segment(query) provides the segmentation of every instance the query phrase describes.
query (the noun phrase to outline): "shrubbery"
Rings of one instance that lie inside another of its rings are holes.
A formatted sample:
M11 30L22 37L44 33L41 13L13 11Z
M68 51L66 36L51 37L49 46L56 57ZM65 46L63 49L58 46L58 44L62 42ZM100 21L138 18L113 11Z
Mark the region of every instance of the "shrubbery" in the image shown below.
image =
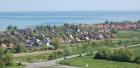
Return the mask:
M51 43L50 44L54 45L55 49L55 50L59 48L62 43L61 42L59 37L54 37L51 39Z
M16 53L27 52L29 50L23 46L19 45L17 45L14 49L15 54Z
M14 64L14 58L13 54L9 53L8 52L6 49L2 48L0 48L0 68L4 68L2 67L12 65Z
M48 60L51 60L62 57L63 56L63 52L61 51L56 51L54 52L50 54L49 53Z
M140 64L140 57L138 55L136 58L135 56L134 62L138 64Z
M129 49L123 48L117 49L113 49L105 48L107 49L103 49L99 51L95 54L94 58L99 59L104 59L117 61L130 62L140 64L140 57L138 56L134 56L131 50Z
M130 62L131 61L133 57L133 53L129 50L125 48L117 49L110 49L106 48L108 49L104 49L100 51L99 51L96 53L94 58L101 59L105 59L119 61L125 61Z
M48 46L44 45L40 47L40 50L48 50Z
M14 58L13 54L9 53L6 53L4 59L5 65L12 65L14 62Z

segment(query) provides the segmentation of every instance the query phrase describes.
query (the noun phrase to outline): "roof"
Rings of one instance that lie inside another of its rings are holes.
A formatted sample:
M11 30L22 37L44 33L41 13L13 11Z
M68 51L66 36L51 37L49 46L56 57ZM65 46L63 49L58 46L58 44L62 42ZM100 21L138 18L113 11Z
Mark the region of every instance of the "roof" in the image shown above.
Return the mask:
M0 45L0 47L5 48L7 48L7 45L3 43Z

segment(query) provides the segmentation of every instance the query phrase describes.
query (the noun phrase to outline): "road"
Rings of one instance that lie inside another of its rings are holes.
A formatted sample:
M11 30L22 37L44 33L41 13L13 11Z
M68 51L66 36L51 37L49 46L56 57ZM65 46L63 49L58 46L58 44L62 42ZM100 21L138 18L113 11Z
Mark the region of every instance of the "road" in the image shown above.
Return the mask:
M60 58L54 60L42 62L28 63L27 63L25 68L77 68L79 67L74 67L61 65L57 64L57 62L64 60L64 57ZM66 59L74 58L79 56L79 54L76 55L68 56L67 55ZM128 48L133 47L135 47L140 46L140 44L136 44L138 45L133 45L127 46ZM111 48L113 49L124 48L122 47L118 47L116 48ZM88 53L84 53L81 55L86 55ZM97 51L94 51L94 53L97 53Z

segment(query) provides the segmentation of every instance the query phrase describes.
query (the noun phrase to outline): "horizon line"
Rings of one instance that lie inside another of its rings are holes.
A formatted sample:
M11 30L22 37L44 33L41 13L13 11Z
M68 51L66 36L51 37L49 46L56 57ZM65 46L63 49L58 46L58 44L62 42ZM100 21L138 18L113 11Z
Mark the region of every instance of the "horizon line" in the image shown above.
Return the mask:
M13 12L11 13L18 12L140 12L140 10L69 10L71 11L65 10L67 11L0 11L0 13L6 13Z

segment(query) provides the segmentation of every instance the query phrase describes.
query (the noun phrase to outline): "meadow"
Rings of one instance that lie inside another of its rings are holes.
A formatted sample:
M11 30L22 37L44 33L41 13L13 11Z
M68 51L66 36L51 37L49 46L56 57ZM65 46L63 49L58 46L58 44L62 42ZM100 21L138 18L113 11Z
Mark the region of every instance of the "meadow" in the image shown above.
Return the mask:
M140 38L140 30L136 30L138 31L118 31L117 36L117 38L122 39L129 39L136 38Z
M139 68L140 66L140 65L126 62L119 62L106 60L94 59L92 58L94 57L85 56L83 57L79 57L67 60L66 60L60 63L63 64L64 64L76 67L85 68ZM88 63L88 67L86 67L87 65Z
M140 46L139 47L135 47L129 48L134 52L132 53L136 56L140 56Z

